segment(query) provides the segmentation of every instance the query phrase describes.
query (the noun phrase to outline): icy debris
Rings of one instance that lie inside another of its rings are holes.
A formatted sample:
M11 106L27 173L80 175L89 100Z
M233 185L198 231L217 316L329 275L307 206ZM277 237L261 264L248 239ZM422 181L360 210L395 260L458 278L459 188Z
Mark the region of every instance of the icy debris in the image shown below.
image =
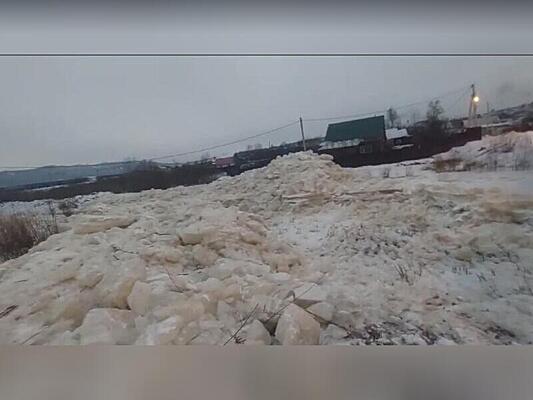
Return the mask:
M93 216L86 221L78 224L74 229L74 233L79 234L90 234L105 231L115 227L121 228L125 228L131 225L136 221L136 217L126 216L115 216L97 217Z
M283 313L278 322L275 333L276 338L284 345L313 345L319 343L320 331L320 325L310 314L294 304L290 304Z
M278 312L283 306L283 300L278 297L265 294L255 294L250 298L249 305L249 312L251 312L256 306L258 311L257 318L263 322L272 319L276 319L276 316L279 317Z
M320 334L320 344L326 344L324 345L340 343L344 340L348 338L348 332L338 326L333 324L329 324Z
M261 322L255 319L246 329L245 336L246 336L245 340L245 344L252 345L267 345L271 344L271 338L270 334Z
M91 307L93 307L96 302L96 297L91 293L81 293L77 295L70 294L56 299L52 304L48 304L52 307L47 308L47 313L48 317L46 322L49 324L53 324L62 320L66 320L71 321L71 325L76 326L80 325L84 317Z
M199 327L200 332L188 342L188 344L195 345L223 345L224 341L226 335L221 329L217 328L205 330L201 330Z
M222 330L223 325L219 321L207 320L202 320L190 323L180 334L179 340L184 344L199 345L222 345L225 341L228 335ZM191 329L189 333L187 327Z
M235 308L223 301L218 301L217 304L216 315L217 319L223 323L227 327L232 328L237 324L237 320L238 316Z
M232 303L237 300L240 300L242 297L241 289L239 285L237 284L231 284L223 288L220 294L220 300L224 300L228 303Z
M201 300L188 299L187 301L178 303L176 306L176 313L187 323L198 320L205 314L205 307Z
M104 273L100 271L98 266L94 266L93 268L85 272L78 277L80 288L92 288L98 284L102 280Z
M484 136L481 140L469 142L461 147L454 148L447 152L435 156L434 167L442 166L447 170L494 170L500 168L505 168L521 170L533 168L533 131L527 132L511 132L503 135L493 136Z
M135 317L134 321L135 329L139 332L144 332L150 324L150 320L146 317L139 315Z
M218 257L216 253L209 249L201 245L198 244L193 247L192 252L193 257L196 262L201 266L209 266L213 265L216 261Z
M216 264L209 268L208 273L210 277L216 278L220 280L223 280L232 276L235 270L238 266L234 263L228 263L226 259L221 262L217 262Z
M79 269L79 266L71 263L72 264L66 264L58 266L56 270L52 271L49 275L49 281L57 284L77 277Z
M218 279L210 277L204 281L200 282L196 285L197 290L202 291L200 292L208 293L218 291L223 289L224 287L223 282Z
M455 345L457 344L453 341L449 339L445 338L442 337L437 340L435 344L440 345Z
M174 341L175 344L180 345L191 344L191 341L201 334L199 326L197 321L191 321L184 327L180 331Z
M67 330L57 335L50 340L49 344L52 345L59 345L63 346L72 345L76 345L80 344L79 339L72 331Z
M152 345L164 345L171 344L177 336L184 323L183 319L177 315L166 319L164 321L149 325L135 343L135 344Z
M35 301L31 304L29 310L29 314L33 314L46 308L56 299L59 297L54 293L50 291L49 292L45 292L39 295L38 296Z
M533 341L532 250L533 203L532 176L528 171L466 172L437 175L423 165L408 175L404 164L344 169L332 163L330 158L303 152L278 158L266 167L203 185L127 194L101 193L65 222L71 229L50 237L24 255L0 266L0 342L37 344L89 342L171 344L223 344L253 311L253 319L239 334L236 342L273 343L382 344L413 342L446 343L445 338L458 343L529 343ZM379 173L369 175L368 169L390 170L389 180ZM501 160L520 151L517 142Z
M327 295L325 291L314 283L308 283L299 287L294 290L294 303L304 308L316 303L322 302L326 300Z
M159 264L176 264L182 262L184 258L184 252L179 248L175 248L161 247L151 246L141 250L140 255L144 260L150 263Z
M103 278L95 288L95 289L99 291L99 295L102 300L101 302L104 306L124 309L128 308L127 299L136 281L143 281L146 277L146 268L142 263L136 260L123 264L119 267L108 269Z
M402 344L411 345L427 345L427 343L423 338L416 334L406 334L401 336L401 342Z
M172 278L171 282L173 289L180 291L191 290L197 290L196 286L191 283L186 277L182 276L176 276Z
M311 305L307 310L308 312L320 318L322 321L327 322L331 321L333 317L334 310L334 306L326 302L322 302Z
M192 227L179 233L179 236L183 244L188 245L193 245L200 244L202 241L205 234L205 232L201 232L196 228Z
M136 281L133 286L131 291L127 298L127 302L131 310L140 315L145 315L151 306L151 288L149 284L140 281Z
M93 344L130 344L134 336L134 313L130 311L124 310L105 308L97 308L89 311L78 330L80 337L80 344L84 345Z
M290 280L291 279L291 275L287 273L282 272L278 272L270 275L270 278L273 282L280 283L286 282Z

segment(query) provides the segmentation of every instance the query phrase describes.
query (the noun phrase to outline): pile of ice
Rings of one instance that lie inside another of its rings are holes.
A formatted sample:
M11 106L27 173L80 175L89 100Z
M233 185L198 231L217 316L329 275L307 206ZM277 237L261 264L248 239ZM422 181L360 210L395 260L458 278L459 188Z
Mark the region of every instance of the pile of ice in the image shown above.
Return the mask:
M275 160L266 167L205 185L123 194L104 193L80 206L64 223L60 232L32 249L28 254L0 265L0 343L51 344L376 344L525 343L533 341L533 270L533 197L516 193L513 185L500 190L502 179L523 188L533 183L528 171L506 171L514 176L470 172L468 185L461 184L467 174L457 174L442 182L434 172L422 170L393 179L380 175L370 176L364 169L342 169L325 156L298 152Z
M266 167L249 171L235 177L221 179L212 184L215 190L232 190L234 196L227 200L225 204L238 205L241 210L247 210L260 213L269 212L278 212L284 210L291 210L301 205L321 205L331 196L347 190L347 186L353 182L353 174L334 163L330 155L317 155L311 152L299 152L276 158Z
M2 302L7 301L18 307L9 317L1 321L2 342L25 342L25 335L35 329L42 332L41 342L76 343L144 343L148 344L185 343L203 343L222 344L238 326L238 322L251 312L250 305L261 305L255 313L254 334L248 332L246 337L253 342L262 340L257 335L260 319L277 321L278 315L274 315L287 293L303 284L289 275L298 276L302 265L302 256L288 245L271 236L260 217L241 212L232 207L221 210L201 210L185 225L180 224L178 215L175 221L175 233L158 233L163 221L151 216L116 215L112 216L80 215L70 231L53 237L37 246L28 254L4 264L2 282ZM280 298L270 296L279 292Z
M533 131L526 132L511 132L503 135L495 136L484 136L481 140L470 142L461 147L454 148L447 152L436 156L434 165L437 169L452 170L494 170L503 168L507 169L524 170L533 168Z

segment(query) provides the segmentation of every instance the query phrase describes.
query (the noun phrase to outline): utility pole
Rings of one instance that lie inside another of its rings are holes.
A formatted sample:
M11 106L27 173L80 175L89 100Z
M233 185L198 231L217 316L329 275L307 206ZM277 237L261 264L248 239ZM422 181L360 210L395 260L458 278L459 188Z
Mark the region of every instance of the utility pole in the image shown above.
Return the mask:
M469 124L471 128L474 124L475 119L477 119L477 105L480 99L477 95L476 92L475 88L475 84L472 84L471 87L472 91L470 100L469 111L469 117L468 115L469 123Z
M299 119L301 131L302 138L303 150L306 151L306 145L304 132L303 121L302 117L299 118Z

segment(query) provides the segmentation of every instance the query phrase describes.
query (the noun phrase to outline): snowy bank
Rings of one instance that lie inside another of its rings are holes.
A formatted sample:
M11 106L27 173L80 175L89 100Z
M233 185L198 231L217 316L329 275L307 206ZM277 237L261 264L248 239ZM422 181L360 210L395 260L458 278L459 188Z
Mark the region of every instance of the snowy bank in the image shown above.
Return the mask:
M454 148L445 153L435 156L434 166L438 171L445 170L489 170L504 169L525 170L533 168L533 131L526 132L511 132L503 135L495 136L484 136L480 141L472 141L461 147Z
M305 152L278 158L264 168L221 179L207 185L125 194L104 193L85 203L62 224L63 233L54 235L25 255L0 265L0 343L51 344L345 344L402 344L531 343L533 339L533 270L533 196L509 186L502 190L498 180L510 180L501 173L468 173L468 184L462 183L466 173L437 174L419 167L395 178L369 173L369 168L343 169L326 157ZM516 187L533 187L533 177L526 171L510 171Z

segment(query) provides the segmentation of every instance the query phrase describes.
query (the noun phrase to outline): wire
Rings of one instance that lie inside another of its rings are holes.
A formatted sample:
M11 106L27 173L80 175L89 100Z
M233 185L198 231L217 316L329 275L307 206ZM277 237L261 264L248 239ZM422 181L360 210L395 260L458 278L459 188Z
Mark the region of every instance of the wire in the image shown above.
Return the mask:
M316 118L308 119L304 120L308 122L323 121L351 118L356 118L369 115L373 115L382 113L386 113L386 109L384 110L379 110L371 112L350 115L330 117ZM430 101L442 98L452 94L465 91L464 86L460 89L454 90L438 96L428 99L419 101L412 103L399 106L394 108L397 110L408 108L417 105L426 103Z
M457 105L458 105L460 101L464 99L467 94L469 89L466 89L453 104L449 107L448 108L448 113L449 113L453 110L454 110Z
M150 158L144 160L152 161L161 160L189 155L196 154L224 147L244 142L248 140L268 135L291 126L298 124L300 120L297 120L282 126L266 131L232 141L195 150ZM305 122L310 122L334 120L352 118L356 118L383 113L387 110L378 110L378 111L341 116L317 118L304 119ZM439 99L458 92L465 92L465 88L463 87L460 89L448 92L433 98L399 106L394 108L397 110L408 108L420 104L426 103L433 100ZM39 168L41 167L22 166L20 167L0 167L0 169L11 170L19 169L17 170Z
M154 157L147 160L151 161L183 156L193 154L195 154L215 149L231 145L236 144L255 138L267 135L272 133L299 123L299 121L294 121L294 122L287 124L283 126L279 127L254 135L221 144L208 147L192 151L191 151L158 157Z

